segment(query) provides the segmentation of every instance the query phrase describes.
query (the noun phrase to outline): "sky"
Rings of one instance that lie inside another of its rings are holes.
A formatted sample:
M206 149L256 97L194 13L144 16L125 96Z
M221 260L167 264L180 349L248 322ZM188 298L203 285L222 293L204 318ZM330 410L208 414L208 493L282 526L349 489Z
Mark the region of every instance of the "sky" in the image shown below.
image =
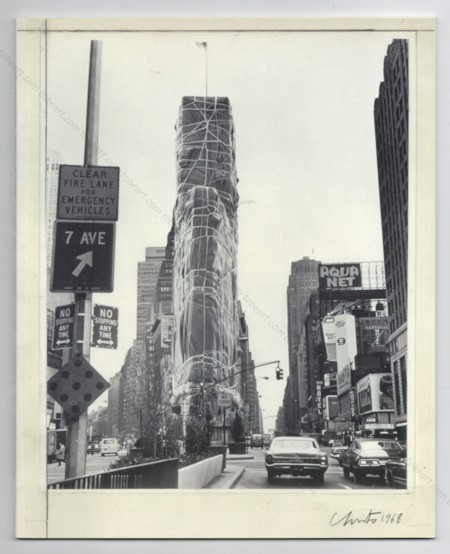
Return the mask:
M90 40L102 40L99 146L102 151L97 165L119 165L121 173L119 212L116 234L114 293L93 295L93 302L119 308L119 335L117 351L91 348L91 364L107 379L119 371L136 334L137 262L144 261L146 246L165 246L176 195L175 125L182 96L206 95L205 51L195 42L208 42L207 95L229 97L234 117L239 199L238 288L249 329L250 347L256 365L279 359L286 379L275 380L275 365L255 369L266 430L273 427L288 376L287 309L286 291L291 263L307 256L325 263L383 260L377 173L373 108L383 76L383 59L393 38L413 38L413 34L381 32L305 32L75 33L49 33L48 44L47 94L49 99L47 125L47 151L58 151L62 163L83 165L87 90ZM107 400L107 395L102 395L96 406Z

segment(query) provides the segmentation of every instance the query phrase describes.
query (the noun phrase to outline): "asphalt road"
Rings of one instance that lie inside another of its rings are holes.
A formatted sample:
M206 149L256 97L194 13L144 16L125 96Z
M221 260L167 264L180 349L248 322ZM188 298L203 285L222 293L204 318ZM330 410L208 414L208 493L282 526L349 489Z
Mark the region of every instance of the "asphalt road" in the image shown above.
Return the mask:
M255 459L227 461L227 465L231 464L245 466L245 471L237 483L234 488L239 489L272 489L279 490L286 489L290 490L295 489L332 489L339 490L378 489L389 488L385 480L374 476L369 476L365 478L361 484L356 484L353 479L353 475L349 478L345 478L342 470L337 461L329 456L329 466L325 476L325 480L324 485L319 485L314 483L312 477L300 477L284 476L276 478L274 484L269 484L267 478L267 472L264 465L264 450L258 449L249 449L249 452ZM327 447L322 449L329 452Z
M110 464L119 459L117 455L109 455L101 456L98 452L93 455L89 454L86 458L86 475L101 472L109 469ZM52 483L56 481L63 480L65 477L65 463L62 463L60 467L57 462L55 462L47 465L47 473L48 483Z

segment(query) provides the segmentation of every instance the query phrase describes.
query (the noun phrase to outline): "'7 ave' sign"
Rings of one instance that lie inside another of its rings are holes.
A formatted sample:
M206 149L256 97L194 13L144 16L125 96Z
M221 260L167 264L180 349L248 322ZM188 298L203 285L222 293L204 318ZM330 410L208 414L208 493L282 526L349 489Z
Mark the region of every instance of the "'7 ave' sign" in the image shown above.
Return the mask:
M115 223L99 222L81 222L57 221L56 225L54 255L53 274L51 292L112 292L113 288L114 235Z
M118 326L118 308L99 305L94 305L92 321L92 346L104 348L117 348Z

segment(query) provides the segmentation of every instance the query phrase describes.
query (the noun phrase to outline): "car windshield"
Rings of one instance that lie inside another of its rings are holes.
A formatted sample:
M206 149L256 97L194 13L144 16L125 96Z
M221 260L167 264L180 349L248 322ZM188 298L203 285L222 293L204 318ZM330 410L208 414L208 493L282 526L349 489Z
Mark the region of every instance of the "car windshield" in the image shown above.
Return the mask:
M275 440L272 444L272 448L289 449L297 449L308 450L317 449L316 443L312 440L300 439L284 439L282 440Z
M365 442L363 441L360 445L362 450L402 450L401 446L395 441L370 441Z

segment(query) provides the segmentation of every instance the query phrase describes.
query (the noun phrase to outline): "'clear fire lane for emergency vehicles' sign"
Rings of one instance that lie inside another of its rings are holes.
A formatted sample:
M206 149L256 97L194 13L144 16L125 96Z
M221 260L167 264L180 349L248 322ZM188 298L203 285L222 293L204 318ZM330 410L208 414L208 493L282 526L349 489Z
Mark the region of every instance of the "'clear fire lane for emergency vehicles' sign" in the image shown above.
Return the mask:
M119 167L87 166L61 165L59 169L59 179L58 196L57 219L70 220L97 220L118 221Z

